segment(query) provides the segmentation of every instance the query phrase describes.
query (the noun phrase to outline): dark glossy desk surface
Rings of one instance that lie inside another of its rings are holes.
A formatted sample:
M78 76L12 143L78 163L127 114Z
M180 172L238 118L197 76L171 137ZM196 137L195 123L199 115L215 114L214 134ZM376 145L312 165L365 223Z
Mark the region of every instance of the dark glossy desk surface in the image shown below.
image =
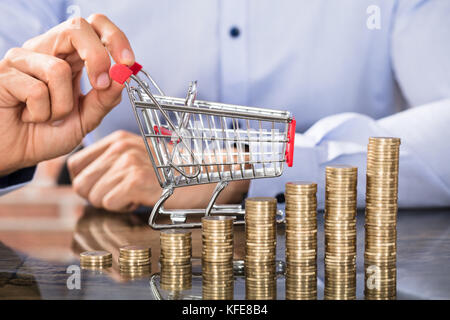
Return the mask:
M146 214L117 214L85 207L83 213L75 221L75 225L69 234L72 239L58 239L57 233L51 243L60 241L66 247L67 251L61 251L61 259L58 258L58 252L50 252L46 255L42 253L55 247L47 241L25 250L14 247L15 241L27 236L27 229L10 232L6 241L0 232L0 299L154 299L148 277L136 280L126 280L121 277L116 263L109 269L102 272L81 271L81 290L68 290L66 283L69 275L65 271L69 265L79 265L78 254L85 250L102 249L112 252L115 262L118 257L118 247L129 243L149 245L152 249L152 272L158 272L159 232L151 230L145 222ZM450 299L450 278L449 274L450 250L450 209L400 210L398 222L398 299ZM363 223L364 217L361 212L358 217L358 283L357 291L358 299L363 299L363 254L364 240ZM318 290L318 298L323 299L323 216L319 213ZM243 227L237 227L235 238L235 259L242 259L244 247ZM234 299L245 299L245 282L241 276L236 278ZM201 250L201 235L199 229L193 232L193 257L199 259ZM281 225L278 234L277 259L284 260L284 229ZM194 278L193 287L186 295L201 297L201 279ZM279 277L278 282L278 299L284 299L284 277ZM194 270L199 267L198 260L194 260Z

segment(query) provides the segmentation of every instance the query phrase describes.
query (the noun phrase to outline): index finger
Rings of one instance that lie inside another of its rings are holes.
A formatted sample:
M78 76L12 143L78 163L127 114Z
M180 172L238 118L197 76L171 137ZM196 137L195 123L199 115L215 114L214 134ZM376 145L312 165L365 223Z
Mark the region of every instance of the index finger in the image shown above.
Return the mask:
M96 33L88 22L82 18L73 18L79 20L76 24L72 20L68 20L53 28L47 32L35 38L28 40L23 47L37 52L55 56L63 59L74 52L77 52L80 57L84 62L87 70L88 77L93 88L98 89L103 89L109 87L110 83L108 72L110 65L110 60L109 55Z
M101 41L109 51L112 57L115 62L121 64L125 64L129 66L133 65L135 61L135 57L132 49L128 39L124 33L109 19L105 15L101 14L94 14L87 18L87 20L95 31L99 37Z
M101 34L99 35L92 25L83 18L74 18L63 23L53 28L46 33L30 40L25 43L24 47L38 52L56 56L62 58L76 51L84 62L87 70L87 74L93 88L98 89L104 89L110 86L109 70L110 66L110 58L107 49L101 39L105 37ZM117 33L118 28L112 23L108 19L109 23L101 22L96 23L96 28L106 35L107 41L107 45L115 52L110 54L121 63L127 63L131 59L119 59L117 52L123 50L132 52L128 41L123 33ZM118 45L113 45L109 44L117 41ZM132 59L134 62L134 54Z

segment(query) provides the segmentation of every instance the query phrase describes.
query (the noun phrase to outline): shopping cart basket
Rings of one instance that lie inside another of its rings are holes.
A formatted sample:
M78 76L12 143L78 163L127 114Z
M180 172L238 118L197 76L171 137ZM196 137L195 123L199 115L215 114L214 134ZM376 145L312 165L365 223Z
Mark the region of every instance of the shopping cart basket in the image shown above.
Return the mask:
M200 227L202 223L196 222L186 223L186 217L191 214L207 216L216 214L237 216L245 213L241 205L217 205L215 202L220 193L231 181L277 177L282 174L285 161L288 166L292 166L295 134L295 121L290 112L196 100L197 82L191 83L185 99L166 96L149 74L136 62L132 67L116 64L110 70L111 79L125 84L137 122L157 178L163 190L160 198L154 206L149 218L149 225L155 229ZM184 209L168 210L163 208L163 204L173 193L175 188L191 186L210 183L217 183L206 209ZM173 224L163 224L155 223L159 214L169 214ZM153 94L150 89L151 84L160 95ZM141 72L147 79L141 79L137 74ZM235 223L243 223L238 218Z

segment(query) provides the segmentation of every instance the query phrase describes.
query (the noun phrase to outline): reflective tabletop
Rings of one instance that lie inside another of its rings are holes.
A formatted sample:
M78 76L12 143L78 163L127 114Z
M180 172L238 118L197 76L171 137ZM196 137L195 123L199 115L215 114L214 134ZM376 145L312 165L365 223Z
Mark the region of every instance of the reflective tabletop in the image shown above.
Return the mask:
M192 232L193 275L191 289L173 293L162 289L159 283L159 231L152 230L147 224L148 214L146 210L128 214L108 212L85 205L81 205L79 210L61 220L61 232L56 222L50 231L36 231L31 224L16 224L14 230L0 230L0 299L202 299L201 254L201 230L197 229ZM450 299L450 278L448 274L450 258L450 209L418 209L400 210L398 216L397 299ZM120 275L118 264L119 247L128 244L137 244L149 246L152 252L151 263L151 274L134 279ZM242 272L242 261L244 257L245 235L243 226L235 226L235 264L234 299L245 299L245 278ZM87 270L79 269L79 254L87 250L106 250L113 254L113 264L111 268L101 270ZM363 253L364 249L364 211L359 211L357 219L358 230L357 239L357 299L364 299ZM277 240L277 299L284 299L284 225L279 225ZM318 299L323 299L324 279L324 248L323 213L318 212ZM36 205L19 214L36 218L40 215L49 212ZM74 287L73 276L77 274L78 269L80 277L79 282L80 288Z

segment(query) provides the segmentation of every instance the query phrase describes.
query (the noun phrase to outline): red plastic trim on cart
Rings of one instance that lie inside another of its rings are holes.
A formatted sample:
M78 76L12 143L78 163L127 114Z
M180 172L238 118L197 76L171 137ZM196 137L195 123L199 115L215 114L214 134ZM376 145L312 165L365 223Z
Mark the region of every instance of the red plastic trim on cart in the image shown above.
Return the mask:
M116 64L112 66L109 72L110 77L115 81L121 84L128 80L131 75L135 75L140 71L141 71L142 67L139 63L135 62L132 66L128 67L127 65L120 64Z
M288 142L286 146L286 150L285 154L286 160L288 167L292 167L293 165L294 143L295 139L296 125L296 121L294 117L289 124L287 135L288 141Z
M161 126L162 127L159 127L155 125L154 128L155 134L160 134L166 136L172 136L172 131ZM169 144L173 144L172 140L171 142L170 140ZM180 141L180 139L178 139L177 142L178 144Z
M109 72L110 77L115 81L121 84L125 84L123 83L129 79L129 78L133 73L133 71L129 69L126 65L118 64L114 64L111 68Z
M136 62L131 66L129 68L133 73L135 76L140 70L141 72L142 67L143 66Z
M154 128L155 133L158 134L169 136L173 135L172 134L172 132L170 130L163 127L159 127L155 125Z

